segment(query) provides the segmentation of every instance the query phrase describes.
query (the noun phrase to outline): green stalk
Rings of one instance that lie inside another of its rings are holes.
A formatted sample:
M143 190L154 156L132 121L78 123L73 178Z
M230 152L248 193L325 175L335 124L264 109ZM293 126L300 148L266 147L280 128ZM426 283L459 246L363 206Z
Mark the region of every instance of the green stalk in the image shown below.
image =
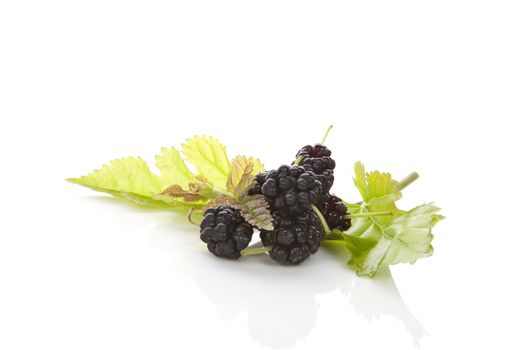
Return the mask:
M323 144L325 143L328 136L328 135L333 127L333 125L330 125L326 131L321 143L321 144L325 145Z
M240 252L242 256L253 255L262 254L272 250L273 246L266 246L266 247L262 245L262 242L258 242L246 248Z
M375 212L359 213L347 215L350 219L361 218L373 217L378 216L387 216L392 215L392 212L388 211L383 211L385 212Z
M416 180L418 179L419 175L417 172L412 172L400 181L399 180L398 187L398 188L400 191L404 189Z
M321 222L326 235L328 235L332 232L331 231L324 217L317 207L313 204L311 204L311 207L312 209L316 214L320 220Z
M247 248L241 251L241 255L243 256L254 255L262 254L268 252L272 250L272 246L268 246L268 247L257 248L251 249Z

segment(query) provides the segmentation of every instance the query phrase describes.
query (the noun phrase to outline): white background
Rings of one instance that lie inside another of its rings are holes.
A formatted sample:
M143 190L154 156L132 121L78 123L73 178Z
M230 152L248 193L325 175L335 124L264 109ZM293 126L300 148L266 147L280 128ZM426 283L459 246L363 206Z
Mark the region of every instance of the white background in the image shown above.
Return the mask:
M254 349L285 348L372 349L523 348L524 296L523 278L524 148L522 121L525 115L525 12L523 1L223 1L4 1L0 2L0 186L0 349ZM177 145L194 134L212 134L227 144L230 157L239 153L259 156L269 168L290 162L299 147L319 141L330 122L336 125L327 142L337 162L335 192L349 200L359 200L351 181L353 161L362 160L369 168L390 171L397 179L416 169L422 177L404 192L402 208L434 200L448 218L435 228L435 255L411 265L399 265L374 280L359 277L345 266L345 256L338 257L322 251L299 267L280 267L263 255L232 262L214 258L199 241L197 230L173 213L136 208L65 182L64 178L82 175L114 158L136 154L150 161L161 146Z

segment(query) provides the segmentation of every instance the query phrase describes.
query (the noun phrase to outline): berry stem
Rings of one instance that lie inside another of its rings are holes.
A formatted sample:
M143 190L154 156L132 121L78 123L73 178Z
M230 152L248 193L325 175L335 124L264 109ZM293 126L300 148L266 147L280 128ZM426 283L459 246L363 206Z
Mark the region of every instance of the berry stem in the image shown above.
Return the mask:
M326 235L328 235L332 232L331 231L324 217L317 207L313 204L311 204L311 207L312 209L316 214L320 220L321 222Z
M363 218L379 216L387 216L392 215L392 212L388 211L383 211L385 212L375 212L359 213L347 215L348 218L352 219L359 218Z
M325 145L323 144L325 143L328 136L328 135L333 127L333 125L330 125L326 131L322 140L321 144Z
M274 247L270 246L266 246L266 247L262 245L262 242L258 242L244 249L240 252L242 256L253 255L262 254L270 251Z
M419 175L417 172L412 172L400 181L399 180L398 187L398 188L400 191L404 189L416 180L418 179Z
M194 212L194 208L192 207L191 207L187 215L187 218L189 222L193 225L197 226L201 226L200 225L196 223L192 220L192 216Z

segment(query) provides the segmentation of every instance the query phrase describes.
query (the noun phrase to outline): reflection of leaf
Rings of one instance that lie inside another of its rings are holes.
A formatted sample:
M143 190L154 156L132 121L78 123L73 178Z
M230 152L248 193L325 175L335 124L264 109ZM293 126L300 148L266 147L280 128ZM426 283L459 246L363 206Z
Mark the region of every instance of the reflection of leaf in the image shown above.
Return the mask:
M236 156L231 163L231 170L226 185L228 190L232 193L235 198L239 198L239 197L252 183L255 175L263 169L262 165L259 160L255 159L252 157L248 158L244 156Z
M245 192L239 199L234 206L239 210L247 222L261 229L272 231L273 229L272 216L268 204L265 199L263 195L258 194L254 195L249 195Z
M186 140L186 143L181 146L187 161L193 164L200 174L209 179L217 188L226 189L226 183L230 170L230 162L227 156L225 146L216 139L212 137L202 136L194 136L194 137Z

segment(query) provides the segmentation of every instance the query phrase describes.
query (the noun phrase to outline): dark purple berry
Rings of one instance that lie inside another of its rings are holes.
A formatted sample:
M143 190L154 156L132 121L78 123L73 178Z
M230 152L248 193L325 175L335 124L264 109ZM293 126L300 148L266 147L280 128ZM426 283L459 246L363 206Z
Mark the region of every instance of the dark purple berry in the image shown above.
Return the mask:
M296 156L296 162L307 170L311 171L317 175L317 180L321 181L322 187L320 202L322 203L327 200L330 191L334 182L334 177L333 173L335 166L335 162L331 157L331 151L325 146L317 143L315 146L307 145L300 149Z
M346 206L341 199L334 195L330 195L327 200L320 209L325 219L327 224L331 230L336 229L341 231L345 231L349 229L351 225L351 220L346 216L348 215Z
M244 220L239 211L232 207L228 206L220 206L216 208L208 209L200 226L201 230L200 235L201 240L206 243L208 248L214 255L230 259L237 259L241 256L240 251L247 247L251 240L253 233L253 227Z
M318 174L322 174L326 170L334 170L335 166L335 162L331 157L331 152L326 146L319 144L314 145L316 146L307 145L300 149L296 156L296 159L299 159L298 165L310 165L314 173Z
M322 225L316 214L311 210L307 210L302 213L291 216L276 212L273 215L274 231L261 230L260 237L264 246L272 246L272 250L269 253L272 258L278 262L284 264L299 264L319 249L320 243L324 233Z
M317 175L301 166L294 166L282 165L279 169L261 173L257 175L254 187L250 190L249 194L263 194L269 204L272 211L278 211L283 213L292 215L301 213L310 208L312 204L317 205L321 205L322 186L321 182L317 179Z

